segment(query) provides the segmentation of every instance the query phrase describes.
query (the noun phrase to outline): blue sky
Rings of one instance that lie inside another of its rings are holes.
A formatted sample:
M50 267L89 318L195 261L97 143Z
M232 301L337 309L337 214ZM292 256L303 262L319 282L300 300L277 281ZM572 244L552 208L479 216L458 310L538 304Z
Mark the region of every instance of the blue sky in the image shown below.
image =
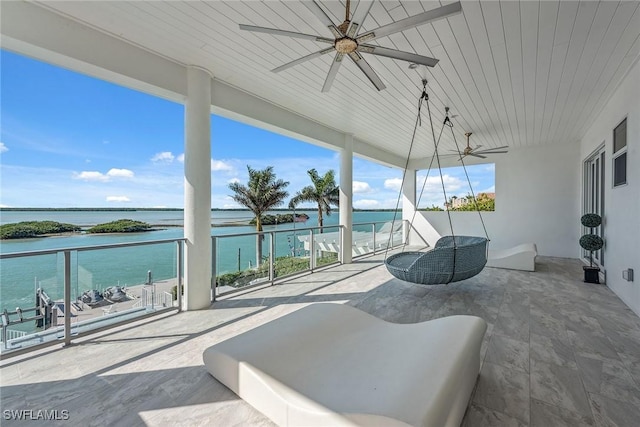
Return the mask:
M0 207L183 207L183 161L184 109L181 105L5 51L0 51L0 178ZM246 165L260 169L272 165L278 177L290 182L288 189L291 195L310 183L306 171L315 167L321 174L332 168L339 174L339 156L336 152L213 115L212 123L212 208L238 207L230 198L229 183L235 180L247 182ZM395 207L403 171L355 158L353 171L354 207L374 209ZM494 184L493 165L480 165L469 169L474 191L492 191ZM461 169L446 170L445 181L450 195L464 196L470 191ZM431 172L421 206L442 205L439 177ZM420 171L419 177L423 182L425 173Z

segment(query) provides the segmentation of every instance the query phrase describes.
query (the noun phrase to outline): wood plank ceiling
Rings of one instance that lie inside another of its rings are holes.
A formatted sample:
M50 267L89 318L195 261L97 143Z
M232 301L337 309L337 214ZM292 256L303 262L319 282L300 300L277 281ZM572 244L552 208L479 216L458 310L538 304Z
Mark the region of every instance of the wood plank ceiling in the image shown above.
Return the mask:
M445 105L454 113L455 133L458 143L464 143L464 132L473 131L472 144L482 144L485 148L507 145L514 147L572 142L578 140L640 53L640 1L462 1L464 13L373 41L379 45L437 58L441 61L435 68L419 71L409 69L406 62L366 55L367 60L386 85L386 90L378 92L351 61L345 61L329 93L320 93L333 56L325 55L277 74L269 70L327 46L313 41L239 31L238 24L243 23L331 37L330 31L299 1L178 1L44 2L40 5L184 64L196 64L211 70L216 78L278 105L336 129L353 134L360 139L383 150L406 157L415 121L417 99L421 91L421 74L426 75L437 135L440 131ZM376 2L362 25L366 31L451 2L390 0ZM321 4L337 24L344 19L344 2L323 0ZM422 158L434 152L432 142L418 144L413 150L411 158ZM454 148L448 133L442 140L445 149ZM431 132L424 122L418 138L425 138Z

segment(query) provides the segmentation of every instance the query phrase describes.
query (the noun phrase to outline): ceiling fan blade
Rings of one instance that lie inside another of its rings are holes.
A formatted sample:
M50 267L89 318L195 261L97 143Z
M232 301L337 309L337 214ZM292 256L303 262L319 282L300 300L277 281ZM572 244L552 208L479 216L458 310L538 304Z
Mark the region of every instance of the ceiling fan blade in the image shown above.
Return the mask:
M498 147L488 148L482 151L496 150L500 150L509 148L509 146L500 146L502 147Z
M344 37L344 35L334 24L331 19L319 5L315 0L311 1L304 1L302 2L322 23L329 28L329 29L336 38Z
M386 48L379 46L365 44L358 46L358 50L362 52L369 53L374 55L387 57L406 61L427 66L434 67L440 60L407 52Z
M488 157L475 153L469 153L470 156L472 156L485 159Z
M484 145L478 145L473 148L474 151L482 147Z
M357 43L361 43L376 39L381 37L386 36L439 19L447 17L461 12L461 2L456 2L448 5L427 11L420 14L403 19L367 32L356 38Z
M313 35L282 30L270 28L262 27L240 24L239 26L241 30L264 33L275 35L280 35L311 40L321 42L333 44L335 41L332 39L322 37Z
M496 151L482 150L476 153L483 154L499 154L508 153L508 151Z
M361 27L373 4L373 0L360 0L354 13L352 17L350 26L347 32L347 37L353 38Z
M378 91L385 89L386 87L382 81L365 59L356 51L349 54L349 56L361 70L368 78Z
M299 64L318 57L330 52L335 51L335 49L333 46L310 54L290 62L282 65L272 70L274 72L279 72Z
M336 76L342 62L344 54L337 52L333 62L329 71L322 89L322 92L328 92L330 89Z

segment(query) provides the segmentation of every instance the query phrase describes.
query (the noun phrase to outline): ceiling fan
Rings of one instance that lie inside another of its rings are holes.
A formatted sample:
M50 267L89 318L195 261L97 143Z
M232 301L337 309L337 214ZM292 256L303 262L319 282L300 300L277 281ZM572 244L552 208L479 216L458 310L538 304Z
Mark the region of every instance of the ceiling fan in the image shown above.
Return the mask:
M449 150L460 156L459 162L466 156L471 156L485 159L487 154L496 154L507 153L506 148L507 150L508 146L504 146L484 149L485 150L477 150L483 146L479 145L472 148L469 143L469 139L473 132L466 132L465 135L467 139L467 144L463 151L459 152L456 150Z
M275 68L272 72L279 72L307 61L335 51L336 53L321 92L329 92L345 54L353 61L379 91L385 89L385 85L362 55L364 53L407 61L432 67L438 63L437 59L366 43L382 37L386 36L461 12L461 3L457 2L421 13L380 27L359 35L363 22L370 10L374 0L360 0L354 13L350 15L350 0L346 0L345 21L336 26L331 19L315 0L302 2L332 33L333 39L319 36L276 29L240 24L241 30L300 38L330 44L331 46L305 56Z

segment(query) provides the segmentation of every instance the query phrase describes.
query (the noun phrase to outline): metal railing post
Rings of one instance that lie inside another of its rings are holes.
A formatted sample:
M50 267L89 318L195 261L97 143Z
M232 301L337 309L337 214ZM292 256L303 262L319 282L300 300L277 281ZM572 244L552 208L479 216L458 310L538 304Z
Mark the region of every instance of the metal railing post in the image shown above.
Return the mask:
M9 348L7 346L7 325L5 325L5 319L3 314L2 321L2 334L3 348L5 349Z
M64 253L64 346L69 346L71 343L71 251L67 250Z
M272 285L275 278L275 237L274 232L270 232L269 234L270 238L270 245L269 268L269 281L270 279Z
M372 223L372 227L373 243L373 254L377 253L376 252L376 233L375 229L376 225L375 223ZM391 241L393 237L393 230L390 231ZM392 241L391 244L392 245L393 245Z
M312 271L314 270L316 266L316 262L315 245L313 229L309 231L309 245L310 263L310 270Z
M184 241L177 241L177 276L176 291L176 295L178 302L178 312L182 311L182 303L183 281L183 254L184 246L183 248Z
M339 242L338 258L340 264L344 264L344 261L343 252L344 254L343 247L345 228L343 225L339 225L339 232L338 236Z
M212 236L212 266L211 288L212 294L212 301L215 302L216 300L217 289L216 288L216 280L217 274L216 276L217 264L216 260L217 258L217 237Z

